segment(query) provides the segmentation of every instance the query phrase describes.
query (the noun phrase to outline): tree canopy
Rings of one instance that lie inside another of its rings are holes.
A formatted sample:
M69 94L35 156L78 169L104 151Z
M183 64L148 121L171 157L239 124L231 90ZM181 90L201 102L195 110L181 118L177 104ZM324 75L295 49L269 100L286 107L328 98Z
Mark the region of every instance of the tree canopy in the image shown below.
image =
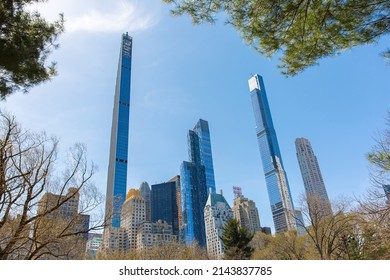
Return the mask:
M280 53L282 73L292 76L302 71L309 66L316 65L321 58L338 54L342 51L358 45L376 42L381 37L390 33L390 1L376 0L279 0L164 0L164 2L173 4L172 15L180 15L187 14L191 16L194 24L207 23L215 23L218 12L224 12L227 18L227 22L237 29L248 44L255 48L260 53L268 57ZM390 49L384 53L385 58L390 58Z
M249 245L253 237L253 235L246 228L240 227L239 222L235 219L230 219L225 223L223 234L220 238L222 241L225 249L224 254L224 259L245 260L250 259L254 249Z
M56 74L56 62L47 63L47 58L54 48L58 48L57 39L64 29L63 25L64 21L61 14L58 20L52 23L48 23L38 12L31 12L25 8L30 4L46 1L44 0L4 0L0 2L0 98L4 99L9 95L17 91L27 92L33 86L46 81Z

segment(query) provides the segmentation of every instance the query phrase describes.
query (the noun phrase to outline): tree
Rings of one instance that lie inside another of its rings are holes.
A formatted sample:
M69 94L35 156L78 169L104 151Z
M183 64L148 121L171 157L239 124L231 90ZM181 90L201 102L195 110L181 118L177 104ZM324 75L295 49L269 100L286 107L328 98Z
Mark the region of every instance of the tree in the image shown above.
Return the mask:
M52 62L47 66L47 57L52 51L58 47L57 40L58 36L64 31L64 24L63 15L60 14L59 19L53 23L49 23L37 12L32 12L25 10L28 5L39 2L43 2L46 0L4 0L0 2L0 98L4 99L9 95L19 90L26 92L33 86L49 80L52 76L56 74L56 63Z
M362 242L360 248L360 257L364 259L390 259L390 112L388 112L387 123L387 129L376 137L376 143L367 157L371 165L371 177L372 185L362 197L358 199L358 207L356 211L359 215L359 226L361 229Z
M105 224L103 218L97 211L91 216L86 215L97 208L103 201L103 197L97 192L96 187L90 182L95 169L87 162L85 146L77 143L69 152L69 157L64 171L60 173L56 170L58 144L58 140L48 137L43 133L33 133L22 129L13 117L0 111L0 259L9 259L82 258L85 251L85 243L79 254L74 254L86 240L86 236L90 230L101 229Z
M268 260L307 260L318 259L318 254L316 254L313 243L307 235L298 235L296 231L290 231L276 234L275 236L265 234L260 232L256 233L251 243L254 248L254 252L251 259Z
M118 250L99 251L97 255L97 259L104 260L203 260L208 259L206 249L201 247L195 242L189 246L186 246L185 244L177 242L172 242L154 246L143 250L132 250L128 251Z
M224 247L224 259L241 260L245 260L250 259L254 249L249 245L253 237L253 234L249 232L246 228L240 227L239 222L235 219L231 219L226 222L223 230L223 234L220 238L223 243Z
M174 3L173 15L189 14L192 18L194 24L205 23L214 23L219 12L226 13L227 22L237 29L248 44L255 48L258 52L270 58L277 53L281 53L281 65L279 66L284 74L292 76L302 71L307 67L318 63L321 58L338 54L342 51L358 45L376 42L379 38L390 33L390 1L380 0L332 0L326 1L318 0L203 0L164 0L165 3ZM386 50L384 57L390 57L390 50Z
M324 260L341 259L350 259L349 253L351 237L355 236L356 232L358 231L357 224L357 217L356 213L350 210L350 201L344 198L337 202L332 203L333 213L324 208L323 202L316 196L305 197L302 200L302 215L309 223L309 225L303 227L307 235L313 243L320 259Z

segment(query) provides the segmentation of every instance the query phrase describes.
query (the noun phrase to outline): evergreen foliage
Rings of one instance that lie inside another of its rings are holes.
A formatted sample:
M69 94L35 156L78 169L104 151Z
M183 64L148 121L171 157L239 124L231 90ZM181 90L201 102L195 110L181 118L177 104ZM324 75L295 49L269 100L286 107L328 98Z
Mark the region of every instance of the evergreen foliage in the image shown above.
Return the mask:
M246 260L250 259L254 249L249 245L253 237L253 235L245 228L240 227L239 222L235 219L229 219L224 227L223 236L219 238L221 239L223 243L225 248L224 255L224 259L239 260Z
M167 3L173 3L174 7L172 11L173 15L189 14L194 24L207 23L214 23L219 12L226 13L227 22L237 29L248 44L255 48L258 52L268 57L272 56L279 52L282 54L280 67L285 75L292 76L302 71L307 67L317 64L321 58L338 54L342 51L358 45L376 42L381 37L390 33L390 1L377 0L250 0L163 0ZM385 58L390 58L390 49L383 53Z
M28 5L39 2L44 2L44 0L4 0L0 2L0 98L4 99L9 95L19 90L26 92L33 86L46 81L56 74L56 62L51 62L48 66L46 63L47 57L53 49L58 48L57 38L64 30L63 23L64 25L63 15L60 14L59 19L53 23L49 23L37 12L32 12L27 10Z

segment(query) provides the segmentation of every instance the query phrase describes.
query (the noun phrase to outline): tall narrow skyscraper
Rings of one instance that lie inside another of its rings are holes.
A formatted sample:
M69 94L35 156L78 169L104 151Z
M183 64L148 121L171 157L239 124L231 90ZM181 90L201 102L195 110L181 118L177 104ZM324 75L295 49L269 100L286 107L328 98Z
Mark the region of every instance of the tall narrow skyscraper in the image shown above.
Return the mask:
M317 158L314 153L311 145L308 139L302 138L297 138L295 142L296 148L297 157L301 172L304 184L306 194L309 203L312 198L317 200L323 206L325 210L331 213L331 206L324 183L318 163Z
M126 196L127 173L128 159L129 120L130 102L131 61L132 59L132 39L127 33L122 35L122 39L120 51L117 76L115 92L113 113L111 135L109 162L107 182L106 203L106 215L111 221L111 227L120 227L121 207L125 200Z
M211 189L214 194L216 189L215 184L214 172L212 155L211 144L210 134L208 122L204 120L200 119L199 120L194 127L193 132L197 135L198 139L199 150L198 151L199 155L200 163L205 166L206 180L207 190ZM197 157L194 157L192 152L190 150L190 161L195 161Z
M184 161L181 166L181 190L182 224L183 236L185 240L186 244L191 244L196 240L200 246L206 246L205 228L204 221L204 209L210 190L215 191L215 187L213 166L211 148L210 133L207 121L200 119L195 126L193 130L189 130L188 137L188 146L189 162Z
M296 228L296 222L294 216L294 209L289 186L284 168L282 159L274 127L262 77L256 74L249 79L249 85L256 125L256 131L266 183L276 232L282 232Z

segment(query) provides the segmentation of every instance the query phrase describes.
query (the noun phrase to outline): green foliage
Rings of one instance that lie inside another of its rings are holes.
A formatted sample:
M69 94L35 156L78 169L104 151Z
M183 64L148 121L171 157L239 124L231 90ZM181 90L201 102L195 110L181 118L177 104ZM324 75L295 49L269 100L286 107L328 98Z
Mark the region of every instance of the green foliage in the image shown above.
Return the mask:
M231 219L227 221L227 222L224 228L223 236L219 238L223 241L225 249L224 254L224 259L241 260L245 260L250 259L254 249L249 245L253 237L253 235L245 228L240 227L239 222L235 219Z
M63 23L64 25L63 15L61 14L58 20L53 23L49 23L36 12L27 11L26 7L30 4L41 2L45 0L4 0L0 2L0 98L3 99L18 90L25 92L31 87L48 80L56 73L55 62L46 65L47 56L59 45L56 42L58 37L64 30Z
M258 52L268 57L274 56L277 52L282 52L280 68L284 74L292 76L302 71L307 67L317 64L321 58L338 54L342 51L358 45L376 42L381 36L389 34L390 30L390 1L375 0L249 0L164 0L165 3L174 3L173 15L189 14L192 18L194 24L205 23L214 23L219 12L226 12L227 22L237 29L248 44L255 48ZM386 51L385 57L389 57L389 51Z

